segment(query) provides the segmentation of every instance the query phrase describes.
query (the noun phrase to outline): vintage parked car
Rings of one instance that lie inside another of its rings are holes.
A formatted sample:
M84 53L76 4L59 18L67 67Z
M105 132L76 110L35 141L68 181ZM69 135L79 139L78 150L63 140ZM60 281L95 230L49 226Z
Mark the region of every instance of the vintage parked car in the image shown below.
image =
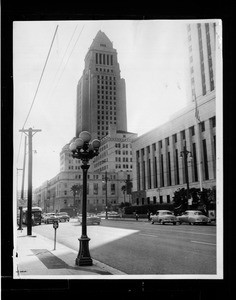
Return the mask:
M182 215L178 216L177 215L177 219L179 224L186 223L191 224L189 225L200 224L205 224L205 225L211 222L211 219L204 215L201 211L197 210L188 210L182 213Z
M88 212L87 216L86 221L87 219L87 225L91 225L95 224L100 225L101 221L101 218L98 216L93 214L89 214ZM78 220L81 225L82 225L82 215L80 215L82 214L78 215Z
M155 215L150 215L151 223L151 224L158 223L162 224L171 223L174 225L176 225L177 221L177 219L175 215L171 211L167 210L158 210Z
M46 224L52 223L56 220L58 220L58 215L57 217L55 213L45 213L44 215L43 213L43 217L42 221Z
M59 222L64 222L68 221L69 223L70 219L70 215L69 217L68 213L64 212L60 212L55 215L58 217Z

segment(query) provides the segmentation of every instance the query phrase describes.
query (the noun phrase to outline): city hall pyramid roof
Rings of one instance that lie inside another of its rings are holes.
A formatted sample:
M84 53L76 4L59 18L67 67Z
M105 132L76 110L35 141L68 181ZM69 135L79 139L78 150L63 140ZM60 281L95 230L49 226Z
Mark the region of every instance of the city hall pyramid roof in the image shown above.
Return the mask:
M90 49L105 50L109 50L109 51L113 50L114 52L113 44L110 40L105 33L100 30L99 30L94 39L93 40L92 45L91 43Z

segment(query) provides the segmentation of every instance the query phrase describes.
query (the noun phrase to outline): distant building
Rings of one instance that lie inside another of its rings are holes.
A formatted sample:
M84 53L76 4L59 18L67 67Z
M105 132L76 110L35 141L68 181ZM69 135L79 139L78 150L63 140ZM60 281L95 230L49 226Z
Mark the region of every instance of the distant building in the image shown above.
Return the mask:
M125 80L121 78L119 64L117 58L117 53L108 37L101 31L99 31L93 41L85 58L85 67L77 87L76 124L76 138L80 132L85 130L91 132L92 138L97 138L101 140L100 152L99 156L90 161L90 167L88 175L88 210L104 210L107 202L111 206L115 206L123 202L131 201L130 196L122 187L127 179L131 179L132 169L132 140L138 136L133 133L127 132L126 97ZM60 156L60 173L50 180L45 183L35 191L36 199L41 207L46 211L53 211L60 210L69 206L74 206L74 198L71 191L72 185L82 185L82 178L81 161L73 158L68 144L63 147ZM105 197L106 186L107 188L107 201ZM81 200L81 194L78 198L79 204Z
M133 165L132 158L132 142L137 138L137 134L128 132L126 131L116 130L116 126L111 125L109 129L108 133L105 137L101 139L101 146L99 150L99 155L93 159L93 167L95 172L105 172L103 171L112 172L116 172L123 171L132 174L132 169Z
M45 182L34 191L35 203L42 208L44 212L59 211L69 207L74 208L77 206L77 210L81 212L82 194L82 189L77 193L75 199L73 194L72 187L76 185L82 187L83 181L83 177L80 160L74 159L69 149L69 143L63 147L63 148L60 154L60 173L51 179ZM122 202L128 202L132 200L129 194L123 192L122 188L125 184L127 177L131 173L121 170L118 172L114 170L102 171L92 171L92 167L87 174L87 210L95 212L104 211L107 205L109 210L114 209Z
M113 47L112 43L106 35L101 31L99 31L93 41L85 58L85 67L82 75L78 83L77 90L76 123L76 136L78 136L80 132L85 130L90 132L93 138L101 139L108 134L110 124L115 125L118 130L127 131L126 98L125 80L120 77L120 70L117 58L117 51Z

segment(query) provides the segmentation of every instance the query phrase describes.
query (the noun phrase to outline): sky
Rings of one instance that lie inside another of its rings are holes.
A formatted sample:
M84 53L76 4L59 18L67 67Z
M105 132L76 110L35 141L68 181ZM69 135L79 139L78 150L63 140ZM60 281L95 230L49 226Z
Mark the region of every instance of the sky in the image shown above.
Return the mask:
M25 134L18 131L23 128L41 129L33 137L33 161L33 188L39 187L42 183L58 174L60 167L60 153L62 149L75 135L75 126L76 90L78 82L84 69L84 60L90 46L98 31L102 30L113 43L113 47L117 50L121 73L121 77L125 79L126 85L127 117L127 130L135 133L139 136L168 121L172 114L186 106L190 89L186 21L134 20L126 20L110 21L100 20L95 21L18 21L13 23L13 69L14 91L14 172L23 167L24 144ZM18 171L17 185L21 187L21 177L22 172ZM43 75L39 87L38 85L43 71ZM53 41L56 28L57 32ZM27 176L25 180L27 187Z

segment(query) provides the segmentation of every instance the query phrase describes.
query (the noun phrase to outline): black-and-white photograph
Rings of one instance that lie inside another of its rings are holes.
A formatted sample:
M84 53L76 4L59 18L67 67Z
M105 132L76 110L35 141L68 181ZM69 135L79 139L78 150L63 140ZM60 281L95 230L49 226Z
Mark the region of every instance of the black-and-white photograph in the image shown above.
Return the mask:
M183 20L129 20L13 21L14 134L13 195L14 247L13 255L14 269L14 279L207 279L223 279L223 161L222 157L223 137L222 102L222 21L218 19Z

